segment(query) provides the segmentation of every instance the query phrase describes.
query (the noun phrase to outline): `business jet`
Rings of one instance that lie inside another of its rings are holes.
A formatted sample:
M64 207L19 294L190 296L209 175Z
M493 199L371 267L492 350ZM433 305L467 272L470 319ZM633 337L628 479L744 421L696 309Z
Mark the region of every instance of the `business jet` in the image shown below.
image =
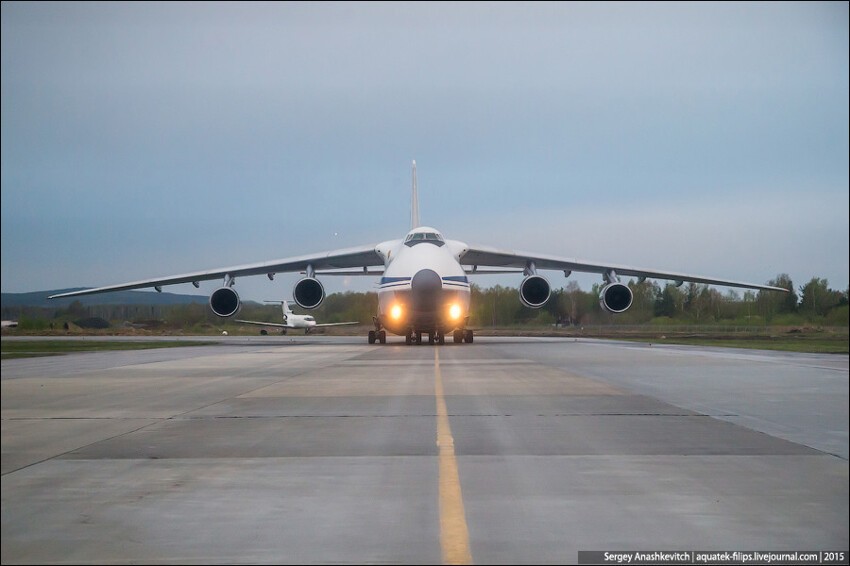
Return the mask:
M318 323L312 315L307 315L295 314L289 306L288 301L284 300L280 301L272 301L266 300L265 303L275 303L281 305L283 323L276 323L235 319L235 322L252 325L280 328L282 333L286 334L288 330L299 329L303 329L306 335L315 328L360 324L357 321L333 323Z
M52 295L50 299L152 287L160 292L164 285L191 283L197 288L200 281L220 279L223 284L210 295L209 303L211 310L220 317L232 317L240 311L241 300L233 285L239 277L265 275L272 281L277 273L300 272L303 276L294 286L292 297L297 305L308 310L318 307L326 296L319 275L353 275L380 276L377 289L378 307L368 338L369 344L386 343L387 331L404 337L406 344L421 344L425 334L429 343L444 344L448 335L456 343L472 343L474 337L469 325L470 275L486 273L517 273L523 276L518 288L520 302L528 308L542 308L550 298L551 286L540 270L561 271L567 277L573 272L601 274L603 284L598 295L601 308L612 313L623 313L632 305L633 293L620 277L635 277L642 281L648 278L673 281L678 285L689 282L761 290L788 292L784 288L703 276L474 245L445 238L436 228L420 225L416 165L414 160L412 169L411 230L402 238L356 247L327 251L275 260L163 277Z

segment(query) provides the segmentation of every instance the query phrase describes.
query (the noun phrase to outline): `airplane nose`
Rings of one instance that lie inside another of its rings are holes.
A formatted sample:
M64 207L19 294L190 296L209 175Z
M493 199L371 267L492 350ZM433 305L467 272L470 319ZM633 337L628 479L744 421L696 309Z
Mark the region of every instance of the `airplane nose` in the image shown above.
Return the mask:
M429 308L434 308L442 288L442 281L439 275L431 269L424 269L417 272L414 276L411 282L411 287L414 303L418 309Z
M432 294L442 288L442 282L440 277L435 271L428 269L422 269L416 273L411 282L411 287L414 293L423 294Z

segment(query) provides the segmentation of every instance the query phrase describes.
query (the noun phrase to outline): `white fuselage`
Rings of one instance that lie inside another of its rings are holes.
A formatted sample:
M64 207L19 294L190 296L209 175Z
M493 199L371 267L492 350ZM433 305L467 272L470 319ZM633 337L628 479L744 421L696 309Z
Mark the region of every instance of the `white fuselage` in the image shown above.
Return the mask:
M305 315L295 314L289 307L287 301L281 301L283 319L283 323L286 328L295 329L304 329L308 331L317 325L315 318L311 315Z
M316 326L317 324L313 316L307 315L302 315L290 314L286 316L286 324L288 328L299 329L309 329Z
M470 284L459 259L467 246L461 242L443 239L441 234L432 228L420 227L411 231L404 240L396 240L380 243L376 249L385 261L385 268L378 287L378 318L381 325L395 334L408 336L411 332L446 333L465 327L469 318Z

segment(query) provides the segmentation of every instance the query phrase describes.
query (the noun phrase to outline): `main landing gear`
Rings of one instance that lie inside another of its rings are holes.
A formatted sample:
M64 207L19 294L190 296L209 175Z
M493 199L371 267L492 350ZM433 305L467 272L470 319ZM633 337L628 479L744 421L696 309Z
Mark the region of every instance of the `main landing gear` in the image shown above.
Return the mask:
M462 343L460 342L473 343L473 331L469 329L464 330L455 330L453 334L453 339L454 343Z
M373 344L377 341L382 344L386 344L386 332L383 330L378 331L370 330L368 334L368 343Z

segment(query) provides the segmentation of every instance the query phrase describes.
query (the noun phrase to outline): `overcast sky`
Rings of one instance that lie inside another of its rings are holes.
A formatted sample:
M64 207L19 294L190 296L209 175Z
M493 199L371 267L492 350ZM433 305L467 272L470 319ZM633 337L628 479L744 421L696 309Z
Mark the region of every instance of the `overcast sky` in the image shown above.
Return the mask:
M402 237L409 229L410 161L418 161L421 220L450 238L492 246L763 283L786 272L798 287L817 275L839 290L848 287L848 2L642 3L283 3L3 2L2 7L2 292L22 292L110 284L292 256ZM241 278L235 287L245 299L289 298L296 275L280 276L273 283L263 277ZM327 278L327 292L372 289L374 279ZM519 283L519 276L477 278L483 286ZM599 276L576 276L586 290ZM550 274L555 288L567 283L562 274ZM166 290L196 293L189 284ZM219 284L201 284L206 293Z

